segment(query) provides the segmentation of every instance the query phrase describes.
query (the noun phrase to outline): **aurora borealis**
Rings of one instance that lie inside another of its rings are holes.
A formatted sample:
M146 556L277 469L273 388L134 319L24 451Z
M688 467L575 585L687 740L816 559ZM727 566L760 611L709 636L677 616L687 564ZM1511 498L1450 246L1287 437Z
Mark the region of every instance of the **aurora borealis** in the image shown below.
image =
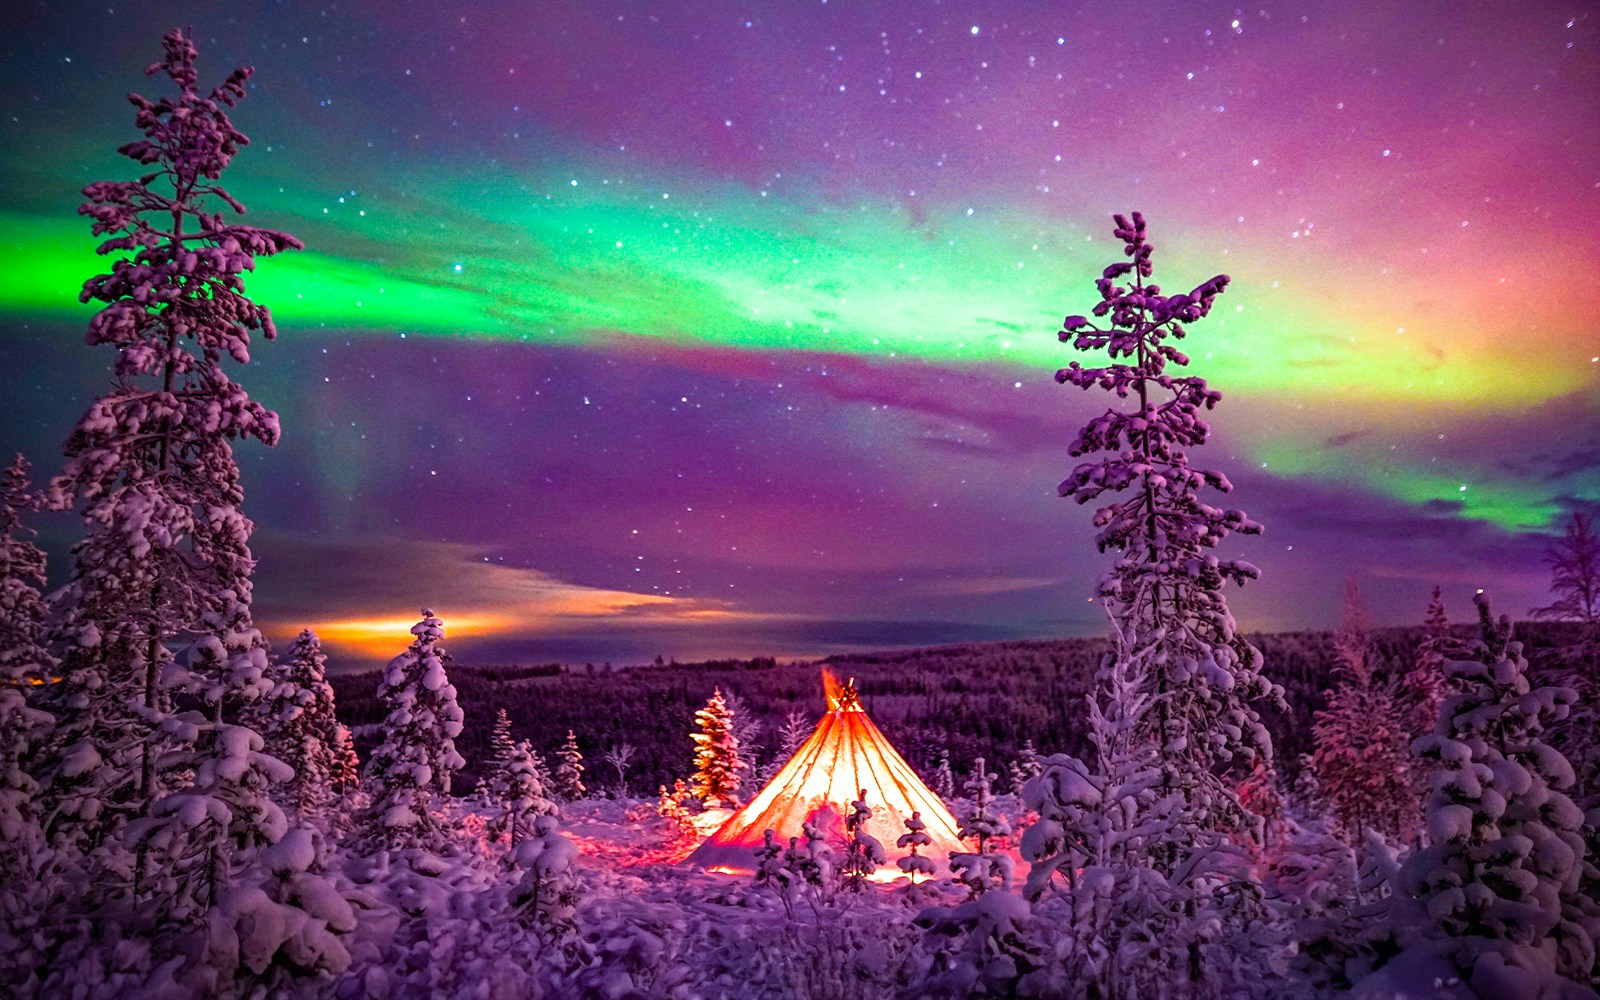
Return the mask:
M442 613L462 658L609 660L761 654L1100 631L1089 513L1054 498L1072 431L1095 403L1050 377L1075 354L1055 341L1060 317L1093 304L1093 279L1112 256L1109 213L1138 208L1150 219L1162 284L1189 287L1221 270L1234 283L1188 344L1195 370L1226 394L1197 463L1227 471L1237 503L1268 528L1234 549L1263 568L1264 581L1231 596L1246 628L1327 626L1345 573L1356 572L1382 623L1416 622L1434 583L1460 618L1476 586L1513 612L1546 602L1542 549L1565 511L1600 500L1600 19L1583 5L1330 2L1267 6L864 3L782 4L631 4L11 4L1 16L5 110L0 148L0 337L13 372L0 407L0 443L50 473L70 423L108 376L109 353L83 348L76 288L99 268L77 190L90 180L132 176L114 149L134 135L126 102L172 24L194 24L206 83L247 62L257 70L235 120L253 140L226 177L256 223L295 233L308 250L261 262L249 293L274 309L282 335L234 375L284 418L280 447L240 449L260 565L257 614L280 633L314 623L345 656L382 655L424 602ZM70 522L40 523L58 553Z

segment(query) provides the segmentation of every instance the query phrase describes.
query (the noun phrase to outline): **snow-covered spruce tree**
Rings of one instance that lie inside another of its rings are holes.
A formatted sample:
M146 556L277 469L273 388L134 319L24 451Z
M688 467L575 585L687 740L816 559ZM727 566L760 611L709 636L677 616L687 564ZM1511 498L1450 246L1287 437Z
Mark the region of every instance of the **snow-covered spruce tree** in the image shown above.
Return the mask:
M689 842L699 834L691 813L684 803L689 796L689 791L682 779L678 779L671 790L665 785L659 786L659 796L656 810L657 814L672 823L676 846L680 846Z
M1102 455L1077 465L1058 491L1081 504L1120 493L1094 513L1098 547L1117 556L1097 590L1114 629L1093 708L1118 734L1092 770L1064 754L1050 758L1042 775L1028 783L1025 799L1041 815L1025 845L1031 894L1041 894L1085 849L1102 874L1068 887L1138 904L1110 919L1079 926L1081 953L1090 959L1080 977L1125 996L1122 978L1140 941L1159 941L1162 958L1140 957L1167 977L1149 995L1176 991L1196 995L1248 985L1270 944L1257 886L1244 866L1226 864L1239 852L1226 842L1244 829L1259 835L1260 820L1245 810L1233 788L1258 765L1271 768L1272 743L1256 707L1262 701L1281 702L1282 692L1261 674L1261 654L1238 634L1223 587L1258 577L1255 566L1210 552L1232 533L1257 534L1263 529L1239 510L1221 509L1199 499L1206 487L1226 494L1232 486L1221 472L1191 468L1186 449L1204 444L1211 430L1200 414L1222 399L1201 377L1171 374L1189 360L1170 342L1187 336L1185 325L1205 317L1229 280L1220 274L1186 293L1167 295L1147 281L1153 273L1145 220L1137 213L1117 217L1114 233L1129 260L1108 266L1096 284L1101 298L1092 311L1105 327L1083 316L1068 316L1058 337L1082 351L1107 350L1111 363L1089 369L1075 362L1057 372L1057 381L1110 393L1118 403L1082 426L1070 449L1072 456ZM1084 824L1101 835L1074 838L1070 831ZM1106 913L1105 903L1081 902Z
M353 736L349 728L341 723L337 723L334 728L331 756L333 763L330 779L331 791L343 800L360 787L360 761L354 746Z
M1237 509L1220 509L1199 499L1206 487L1226 494L1232 487L1223 473L1191 467L1185 449L1204 444L1211 432L1200 411L1214 408L1222 396L1199 377L1170 374L1189 360L1170 342L1187 336L1185 325L1205 317L1228 283L1227 275L1215 276L1188 292L1166 295L1152 283L1152 252L1142 215L1134 212L1130 220L1118 214L1114 233L1130 260L1108 266L1096 284L1101 297L1092 315L1110 320L1104 328L1084 316L1068 316L1058 337L1080 351L1108 351L1111 364L1087 368L1074 361L1056 374L1057 380L1084 389L1101 389L1132 409L1110 408L1081 427L1069 451L1074 456L1103 455L1078 465L1059 487L1060 495L1085 504L1109 494L1126 494L1094 512L1098 547L1117 556L1096 590L1113 624L1113 658L1140 665L1129 673L1149 685L1155 703L1141 723L1159 750L1162 785L1180 793L1189 815L1172 829L1170 841L1151 843L1152 863L1171 873L1198 830L1248 827L1224 773L1272 761L1271 741L1256 709L1259 701L1281 699L1281 692L1261 675L1261 654L1238 634L1222 588L1230 581L1240 584L1259 576L1255 566L1209 552L1233 533L1258 534L1263 528Z
M1371 618L1353 577L1346 580L1343 611L1334 642L1336 657L1336 686L1328 692L1326 707L1316 712L1313 728L1314 751L1311 757L1318 788L1346 842L1360 844L1363 829L1370 828L1399 842L1408 839L1417 820L1418 807L1411 770L1410 735L1404 706L1394 684L1378 680L1372 668L1370 646Z
M939 761L931 783L932 788L941 799L947 802L955 795L955 779L950 763L948 750L941 750Z
M896 842L897 848L908 851L906 855L897 860L897 867L911 878L912 884L915 885L919 876L931 877L936 869L932 859L921 854L921 850L931 845L931 838L925 831L927 826L921 819L919 811L914 811L905 821L907 832L899 836Z
M1400 687L1403 704L1407 714L1407 728L1416 736L1432 733L1445 692L1443 668L1446 648L1449 641L1449 623L1439 587L1435 585L1426 612L1422 638L1417 648L1413 665L1402 678Z
M1546 558L1551 570L1551 590L1555 598L1551 604L1533 610L1533 616L1580 621L1592 627L1600 623L1600 540L1590 519L1582 511L1573 511L1565 525L1563 537L1549 547Z
M479 787L483 794L479 796L487 805L502 801L500 789L516 743L512 736L510 719L506 709L502 707L497 710L495 722L489 738L486 756L479 779Z
M70 582L56 598L58 622L53 630L62 658L60 750L48 775L52 833L82 849L102 843L126 816L144 814L157 791L152 782L158 730L166 714L160 679L168 642L204 630L206 616L227 614L230 602L250 606L251 524L239 508L244 496L230 441L251 438L272 446L279 436L277 416L257 403L223 372L224 358L246 364L252 335L275 336L269 310L246 297L241 276L261 257L302 246L289 235L230 221L220 209L244 210L217 182L245 139L226 113L244 96L250 68L238 68L211 91L196 90L196 48L187 33L175 30L164 38L165 56L146 72L168 76L179 93L156 100L130 94L142 138L119 148L146 171L133 181L99 181L86 186L80 213L91 218L101 254L129 254L86 282L79 298L104 304L90 321L86 342L116 348L114 388L93 402L65 442L66 468L50 485L53 505L79 508L85 524Z
M787 762L809 737L814 727L812 723L804 712L797 710L786 712L785 721L779 732L778 767Z
M690 735L695 745L692 791L709 807L719 804L736 806L741 783L741 773L747 768L734 729L732 714L718 687L704 707L696 712L695 719L700 731Z
M754 785L764 787L791 759L812 733L814 725L803 711L792 710L786 713L784 723L779 729L776 752L766 764L752 772Z
M0 680L15 685L25 685L54 676L55 664L44 644L46 605L40 591L46 584L46 555L31 539L32 532L23 522L24 515L39 508L39 499L30 488L28 460L19 452L0 480Z
M463 728L463 716L446 671L451 659L440 643L444 635L443 623L424 607L421 620L410 629L415 639L408 649L387 664L376 697L386 710L382 743L372 751L362 783L372 798L366 812L367 833L372 842L391 849L421 848L435 851L445 845L446 831L434 809L436 801L450 794L451 776L465 764L453 745Z
M285 661L274 673L272 690L261 702L257 714L267 753L292 767L295 776L278 789L282 800L298 819L310 819L320 815L330 802L336 769L337 727L333 689L325 677L326 656L321 652L318 636L306 628L290 643Z
M846 886L858 892L862 890L866 882L887 859L882 843L866 832L866 822L871 819L872 809L866 804L867 790L861 789L857 798L850 803L850 811L845 817L845 856L838 869Z
M1569 796L1575 781L1569 762L1542 740L1545 724L1565 716L1575 695L1569 688L1530 688L1520 642L1513 641L1508 620L1494 621L1486 598L1477 595L1481 632L1467 659L1452 660L1445 669L1459 692L1444 701L1434 733L1416 742L1422 755L1438 762L1425 812L1431 843L1401 862L1390 901L1390 926L1402 953L1375 974L1384 982L1409 979L1409 967L1443 959L1479 997L1501 1000L1595 996L1581 984L1594 982L1596 941L1580 886L1585 855L1581 814Z
M568 736L557 752L558 761L553 776L556 795L562 800L568 802L578 801L587 795L587 789L583 781L583 775L585 771L584 759L578 744L574 731L569 729Z
M987 771L984 757L975 758L973 772L964 789L969 793L968 805L960 817L959 836L975 841L976 850L972 852L951 852L950 863L953 880L966 887L971 897L977 897L993 887L1010 887L1012 875L1012 862L1009 856L996 850L995 838L1010 835L1011 829L1009 823L996 807L992 787L997 775Z
M509 832L510 842L514 847L533 832L536 817L557 814L557 807L549 798L538 768L536 755L526 740L513 743L503 769L496 779L496 791L502 813L493 828L496 832Z
M734 692L724 696L731 720L732 733L740 747L747 771L753 774L757 772L758 764L756 756L764 724L743 698Z

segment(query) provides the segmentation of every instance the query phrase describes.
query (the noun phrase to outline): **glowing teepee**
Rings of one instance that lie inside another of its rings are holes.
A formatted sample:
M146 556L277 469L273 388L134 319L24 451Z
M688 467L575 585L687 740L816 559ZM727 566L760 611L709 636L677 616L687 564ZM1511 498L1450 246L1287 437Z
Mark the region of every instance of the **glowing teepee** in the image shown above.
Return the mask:
M853 685L841 685L825 670L823 676L829 709L806 742L758 794L733 814L687 859L712 870L745 871L754 869L754 850L763 844L765 830L772 829L778 842L786 844L790 837L802 837L802 823L814 823L837 848L843 841L843 815L863 788L873 813L865 831L883 843L891 864L904 853L894 846L912 812L919 812L932 843L921 851L942 863L950 851L970 851L958 836L956 822L936 794L925 785L864 712Z

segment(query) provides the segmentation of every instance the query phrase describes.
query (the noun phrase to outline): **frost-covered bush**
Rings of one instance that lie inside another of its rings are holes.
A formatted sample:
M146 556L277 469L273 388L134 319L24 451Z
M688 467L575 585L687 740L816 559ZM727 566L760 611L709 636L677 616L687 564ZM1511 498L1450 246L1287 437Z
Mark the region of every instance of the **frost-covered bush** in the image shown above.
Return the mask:
M945 998L1071 995L1055 992L1056 980L1046 965L1040 929L1036 924L1034 911L1027 901L1007 891L987 892L955 907L930 907L919 914L915 923L926 931L935 947L935 959L916 995Z
M1044 771L1024 787L1024 800L1040 818L1022 833L1021 854L1031 864L1023 892L1033 902L1048 936L1041 945L1041 966L1066 995L1155 996L1265 995L1275 988L1279 961L1286 947L1282 929L1268 912L1248 852L1221 831L1199 827L1182 795L1165 786L1157 749L1140 735L1146 731L1141 718L1156 702L1122 663L1112 663L1100 695L1089 703L1091 735L1098 767L1065 754L1046 757ZM1172 836L1181 829L1188 835L1181 843Z
M571 930L578 897L578 886L574 865L578 849L561 830L557 818L551 815L540 815L534 821L532 834L517 842L512 851L513 862L523 873L521 879L512 889L508 897L512 912L518 919L559 936Z
M357 929L357 913L346 893L326 871L328 852L320 833L309 827L297 827L257 854L251 867L223 894L207 918L206 991L216 993L286 992L303 980L344 974L351 962L345 939Z

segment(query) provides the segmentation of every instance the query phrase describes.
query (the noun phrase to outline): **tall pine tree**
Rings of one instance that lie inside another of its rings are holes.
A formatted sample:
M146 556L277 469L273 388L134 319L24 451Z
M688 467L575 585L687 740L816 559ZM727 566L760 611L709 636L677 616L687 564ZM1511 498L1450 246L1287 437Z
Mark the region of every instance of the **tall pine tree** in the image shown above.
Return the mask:
M126 815L144 814L156 793L153 781L167 699L160 684L169 642L209 630L206 622L250 606L253 559L247 543L253 526L239 508L244 496L230 442L250 438L272 446L279 437L278 417L255 401L223 371L224 359L246 364L252 335L275 336L269 310L245 297L242 276L259 258L302 246L292 236L231 221L222 210L244 211L217 181L246 140L226 112L245 96L251 68L238 68L209 92L197 89L197 51L188 33L175 30L164 38L165 57L145 72L170 78L178 93L155 100L130 94L142 138L119 148L145 171L133 181L99 181L86 186L80 213L90 218L103 255L119 254L110 271L87 280L79 298L102 305L90 321L86 342L116 349L114 387L94 401L67 438L65 470L51 484L53 504L80 510L87 534L75 547L72 578L59 597L63 684L58 693L64 727L51 775L52 825L59 839L86 848L102 842Z
M1261 674L1261 654L1238 633L1222 588L1229 582L1241 584L1260 575L1254 565L1210 552L1233 533L1258 534L1263 529L1238 509L1221 509L1201 499L1202 490L1227 493L1233 487L1221 472L1191 467L1186 449L1205 444L1211 430L1200 414L1215 407L1222 397L1201 378L1170 373L1190 361L1172 342L1188 336L1185 325L1205 317L1230 280L1219 274L1186 293L1166 295L1153 282L1152 250L1143 216L1133 212L1131 219L1118 215L1114 232L1129 260L1107 266L1096 285L1101 297L1092 315L1109 320L1104 328L1083 315L1068 316L1058 338L1081 351L1107 351L1110 364L1087 368L1074 361L1055 375L1060 383L1111 393L1115 404L1082 426L1069 451L1074 456L1103 455L1077 465L1058 491L1081 505L1111 494L1126 494L1095 510L1096 544L1117 557L1096 591L1113 623L1114 658L1139 665L1127 672L1149 686L1155 706L1140 724L1160 752L1163 785L1181 792L1196 824L1211 829L1243 826L1240 804L1222 774L1271 763L1273 747L1256 705L1282 696ZM1192 832L1175 828L1171 845L1156 847L1166 868L1175 865Z
M1191 467L1186 449L1205 444L1211 429L1202 416L1223 398L1202 377L1173 374L1190 361L1174 344L1208 313L1230 280L1219 274L1189 291L1166 295L1153 281L1152 251L1142 214L1113 217L1126 260L1107 266L1096 283L1100 298L1089 316L1068 315L1057 337L1080 351L1107 351L1109 363L1087 368L1074 361L1055 375L1060 383L1110 393L1112 404L1081 427L1069 450L1072 457L1101 456L1078 464L1059 487L1060 495L1081 504L1108 498L1094 513L1098 549L1116 556L1096 591L1112 623L1112 650L1102 667L1095 713L1118 722L1117 740L1102 747L1093 784L1072 758L1057 756L1027 786L1029 802L1052 830L1068 831L1075 823L1072 796L1081 791L1098 806L1109 788L1137 782L1125 795L1151 816L1105 857L1105 875L1096 885L1145 893L1146 922L1174 951L1156 963L1174 966L1194 993L1207 981L1234 975L1218 963L1238 965L1237 949L1208 947L1223 934L1243 941L1257 935L1259 912L1222 902L1244 898L1215 870L1229 836L1260 836L1261 819L1247 810L1234 789L1247 774L1272 767L1272 743L1257 706L1282 700L1281 691L1261 674L1262 654L1239 634L1223 589L1229 582L1241 585L1259 575L1254 565L1212 552L1232 534L1259 534L1263 528L1239 510L1220 508L1201 498L1206 489L1225 494L1233 488L1222 472ZM1024 849L1035 869L1029 886L1040 893L1075 851L1066 832L1035 835ZM1117 950L1128 922L1089 926L1084 946L1099 952ZM1130 817L1085 817L1089 825L1129 823ZM1043 793L1067 789L1065 800Z

